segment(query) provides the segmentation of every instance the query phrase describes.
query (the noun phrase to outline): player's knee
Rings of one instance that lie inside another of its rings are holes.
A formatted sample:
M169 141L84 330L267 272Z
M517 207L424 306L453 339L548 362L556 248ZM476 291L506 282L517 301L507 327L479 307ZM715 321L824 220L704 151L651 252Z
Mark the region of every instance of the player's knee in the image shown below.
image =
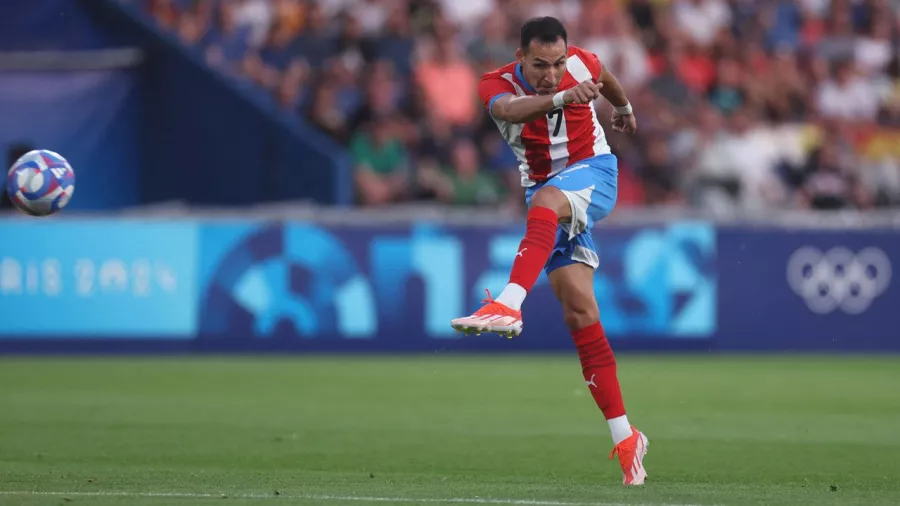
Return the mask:
M568 219L571 215L571 207L568 199L562 191L555 187L550 186L546 186L536 192L531 200L530 207L543 207L551 209L556 213L560 220Z
M563 314L566 325L571 330L577 330L585 328L598 322L599 320L599 309L594 301L582 300L568 301L563 305Z

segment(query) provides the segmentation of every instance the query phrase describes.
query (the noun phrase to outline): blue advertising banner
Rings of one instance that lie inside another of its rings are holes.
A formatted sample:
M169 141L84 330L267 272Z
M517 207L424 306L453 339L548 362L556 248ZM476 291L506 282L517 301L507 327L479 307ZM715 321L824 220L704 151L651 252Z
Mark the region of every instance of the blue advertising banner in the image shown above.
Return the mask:
M462 337L448 326L451 319L478 309L487 289L497 294L505 284L523 232L522 227L449 225L430 222L373 226L327 226L303 222L218 221L202 222L11 220L0 225L0 352L206 351L343 352L534 351L572 350L559 305L543 275L524 303L524 335L511 341L492 335ZM717 228L702 222L677 222L641 227L607 226L595 230L601 263L593 280L604 326L616 350L707 351L900 351L900 290L894 278L892 262L900 256L900 235L891 230L859 231Z
M23 339L49 339L68 336L83 339L152 337L163 339L191 339L196 330L195 264L197 257L196 226L191 224L142 222L58 221L16 220L0 224L0 319L0 340L16 337Z
M764 350L857 350L900 349L900 289L892 271L892 261L900 257L900 234L894 230L854 231L787 231L776 229L727 229L719 231L719 252L722 259L718 271L722 288L719 301L722 339L721 347L725 349Z
M294 224L255 225L207 225L201 230L200 333L204 339L252 342L269 340L294 341L373 341L385 349L430 349L439 341L461 339L449 326L449 320L478 309L487 289L499 292L505 284L521 237L522 229L465 228L426 224L392 228L334 227ZM604 229L600 248L601 266L595 277L595 288L609 335L617 339L662 338L685 340L710 339L716 330L715 292L715 233L709 225L682 223L639 230ZM559 307L543 275L524 305L530 346L554 348L569 340Z
M72 348L85 341L121 349L136 341L183 342L182 350L358 350L399 351L515 349L548 350L570 347L569 335L546 277L542 276L525 305L527 337L510 343L495 336L465 339L448 327L451 319L478 309L487 288L497 294L505 284L523 231L520 227L453 227L430 223L383 227L325 227L311 224L242 222L226 223L81 222L59 221L36 225L29 219L0 225L5 242L0 248L0 314L8 324L0 331L0 346L43 340L38 346ZM593 281L610 338L658 348L659 343L692 343L690 347L706 346L717 330L714 228L701 222L644 227L603 229L599 252L603 262ZM43 308L49 302L57 309L53 319L46 318Z

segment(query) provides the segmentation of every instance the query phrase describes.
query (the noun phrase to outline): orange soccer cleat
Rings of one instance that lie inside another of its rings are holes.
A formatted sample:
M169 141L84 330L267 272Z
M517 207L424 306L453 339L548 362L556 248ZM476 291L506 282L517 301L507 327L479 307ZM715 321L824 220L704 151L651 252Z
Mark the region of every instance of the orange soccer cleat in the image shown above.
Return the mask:
M493 299L490 292L486 290L488 298L482 301L487 303L472 315L451 320L451 326L458 331L468 334L472 333L479 334L487 332L493 332L511 338L521 334L523 325L521 311L513 309Z
M632 435L615 446L609 456L611 461L617 453L623 473L623 485L642 485L647 475L642 462L645 455L646 455L649 442L647 438L643 433L632 427Z

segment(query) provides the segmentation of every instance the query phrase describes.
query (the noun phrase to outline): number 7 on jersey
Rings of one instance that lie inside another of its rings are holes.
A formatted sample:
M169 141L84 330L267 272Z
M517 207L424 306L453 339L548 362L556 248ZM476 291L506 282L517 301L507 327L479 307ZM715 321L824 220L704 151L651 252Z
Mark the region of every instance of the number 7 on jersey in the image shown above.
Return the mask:
M555 118L556 121L554 126L554 130L552 135L555 137L559 135L560 130L564 113L563 109L559 108L552 111L548 114L548 121Z

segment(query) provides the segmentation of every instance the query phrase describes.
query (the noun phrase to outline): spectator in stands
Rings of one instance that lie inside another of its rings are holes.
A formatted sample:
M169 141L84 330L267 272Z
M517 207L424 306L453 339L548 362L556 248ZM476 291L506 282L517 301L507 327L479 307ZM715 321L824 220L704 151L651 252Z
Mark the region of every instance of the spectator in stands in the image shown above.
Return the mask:
M851 12L842 2L833 2L826 23L827 28L824 36L820 39L816 49L819 56L828 61L849 61L854 58L856 49L856 38L854 34Z
M355 133L350 141L349 148L355 164L355 178L359 203L364 205L375 206L401 201L407 194L409 183L409 161L407 152L401 138L397 117L377 117L369 120Z
M421 93L422 107L433 113L439 121L443 121L453 126L467 128L474 124L479 112L476 101L478 78L473 69L461 56L460 51L451 35L437 35L432 49L425 54L415 70L415 81Z
M692 104L694 97L691 89L683 78L685 58L683 47L683 42L676 38L666 43L662 54L658 54L655 59L657 69L649 84L651 91L657 96L666 100L671 104L680 107L686 107Z
M440 0L435 2L440 8L443 13L447 16L448 20L458 26L474 26L481 20L486 18L494 9L495 4L494 0L468 0L464 1L454 0Z
M841 162L837 148L833 143L825 141L810 156L807 169L808 174L798 196L802 206L820 210L834 210L865 206L867 203L858 181L850 167Z
M307 85L310 72L309 66L303 60L298 60L291 64L282 76L277 85L276 97L280 106L286 110L293 111L299 111L306 98L308 91Z
M484 157L483 165L488 172L492 173L501 188L501 193L506 196L503 206L511 211L517 210L524 211L524 190L521 185L521 174L519 170L519 161L509 146L498 134L496 128L490 129L490 135L479 134L477 138L481 139L480 150Z
M310 123L332 137L342 142L346 142L353 133L350 128L350 119L337 104L337 92L333 87L321 81L314 83L308 102L308 111L306 115Z
M765 112L769 119L778 123L796 123L803 122L808 116L811 108L810 103L809 82L802 74L795 53L781 50L774 56L772 63L772 69L765 78L769 83L762 82L760 89L764 102Z
M251 43L252 30L251 26L238 24L237 11L237 4L233 2L220 2L216 10L212 27L208 30L205 39L207 61L211 64L229 72L239 71L240 64L245 58Z
M370 118L392 116L400 111L407 105L403 101L405 97L404 89L397 77L391 61L385 60L380 60L369 65L365 71L368 77L363 84L365 88L359 98L359 106L352 117L350 127L353 131Z
M281 80L283 74L297 59L293 45L294 38L297 34L295 26L283 17L276 17L272 29L264 42L258 50L246 56L243 65L245 71L253 81L268 90L276 90Z
M871 82L864 79L856 72L853 60L841 60L833 63L832 77L823 83L818 90L818 103L819 111L825 116L850 121L875 120L878 110L878 96Z
M270 4L270 0L243 0L239 2L235 2L235 23L239 26L246 27L250 29L249 43L251 47L256 48L260 46L265 40L271 25L273 16Z
M719 61L714 82L710 86L709 101L724 114L730 114L743 106L747 98L746 86L748 81L741 74L740 62L730 58L724 58Z
M558 17L565 25L572 26L576 26L581 17L583 3L578 0L533 0L530 4L528 9L525 14L525 18L548 16ZM613 2L595 2L610 4Z
M294 45L298 57L303 59L312 68L324 68L329 58L337 52L337 40L329 28L329 24L322 8L318 3L311 3L306 12L306 22Z
M653 137L646 142L646 160L640 170L640 175L646 204L667 205L680 201L680 176L678 170L671 162L667 140L661 137Z
M684 161L684 165L692 168L685 173L685 187L689 198L695 206L708 208L717 211L734 209L740 193L740 175L734 172L733 167L722 162L727 156L727 148L723 127L724 121L718 109L711 106L706 106L701 109L698 124L680 135L675 150Z
M598 22L586 17L583 21L584 28L582 36L583 40L580 44L584 48L597 54L601 62L605 62L626 89L632 89L642 85L650 78L650 64L648 52L637 36L631 19L623 15L618 15L602 17Z
M339 32L337 38L335 52L333 58L342 62L347 69L353 72L361 70L371 46L370 40L366 39L363 26L360 20L360 15L352 11L345 11L339 18Z
M894 56L893 31L890 15L876 17L869 20L867 29L865 34L857 39L854 49L854 56L861 73L868 77L876 77L885 71Z
M352 10L355 18L359 21L362 35L369 39L374 38L383 33L386 24L391 11L388 3L381 0L357 0L353 6Z
M864 188L860 191L871 196L872 204L881 207L900 207L900 159L898 155L900 151L900 136L888 134L880 143L876 144L861 158L858 172L860 179L860 183Z
M415 49L415 40L413 36L410 15L407 8L397 7L391 11L390 16L386 21L384 34L375 38L373 50L375 59L392 63L394 71L405 80L409 79L413 72L412 62Z
M762 6L761 27L765 31L764 42L766 50L771 53L779 51L795 51L801 43L800 36L804 20L801 6L794 0L777 0L776 2ZM753 15L752 9L747 14Z
M500 67L510 60L510 55L515 54L518 44L514 43L509 19L499 11L494 11L482 21L479 33L474 37L468 48L469 57L485 71Z
M198 13L191 12L186 14L179 19L177 28L179 37L187 44L200 46L205 34L206 28L201 17Z
M178 9L173 0L147 0L146 6L148 11L156 22L162 27L169 30L175 30L183 13Z
M423 185L432 189L440 201L458 206L472 206L497 205L502 201L503 193L502 188L492 173L482 170L479 154L475 143L468 139L459 139L454 142L452 153L452 166L427 174L422 180Z
M674 18L679 28L689 36L692 42L700 46L707 47L713 42L719 31L726 29L730 26L732 13L724 0L674 0Z

